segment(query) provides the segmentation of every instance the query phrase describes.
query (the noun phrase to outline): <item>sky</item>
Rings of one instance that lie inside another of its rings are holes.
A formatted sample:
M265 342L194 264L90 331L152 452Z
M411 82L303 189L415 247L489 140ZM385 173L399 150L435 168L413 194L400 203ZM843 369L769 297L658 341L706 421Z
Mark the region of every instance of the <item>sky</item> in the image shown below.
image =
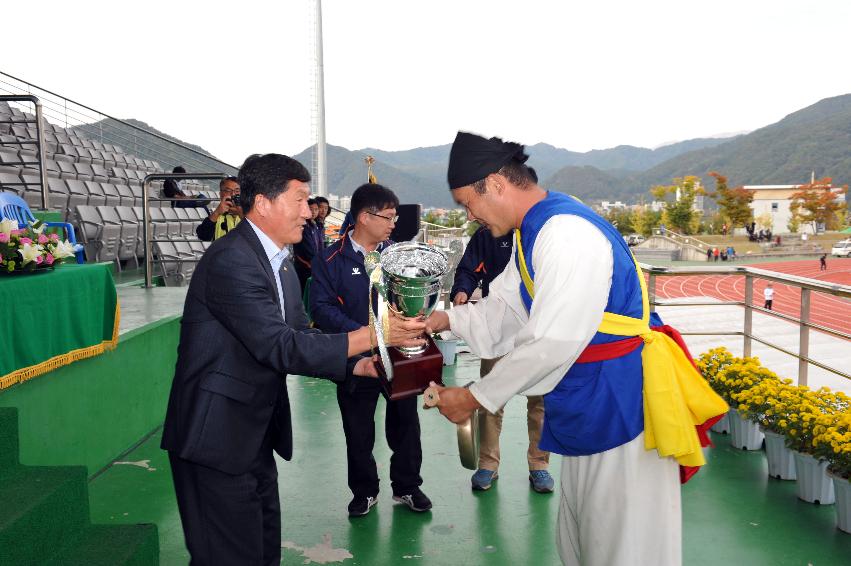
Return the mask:
M579 152L625 144L650 147L681 140L757 129L824 98L851 93L851 73L846 72L851 3L846 0L627 1L379 0L324 0L322 8L327 143L354 149L369 147L397 150L450 143L459 129L530 144L542 142ZM312 0L216 2L175 1L115 2L39 2L38 43L28 17L4 24L0 70L116 117L139 119L174 136L199 145L235 166L251 153L276 152L294 155L312 144L313 56Z

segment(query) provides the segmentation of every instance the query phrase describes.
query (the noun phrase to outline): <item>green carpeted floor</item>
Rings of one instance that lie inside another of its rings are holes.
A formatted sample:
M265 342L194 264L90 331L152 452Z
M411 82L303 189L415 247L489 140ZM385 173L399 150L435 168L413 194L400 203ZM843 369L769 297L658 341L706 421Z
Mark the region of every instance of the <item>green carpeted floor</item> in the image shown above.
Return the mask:
M534 494L528 487L525 457L526 445L525 403L516 398L507 406L502 441L503 460L498 481L490 492L474 493L469 488L470 473L458 463L454 427L434 411L421 411L424 456L423 489L435 503L431 513L415 514L391 500L388 475L390 452L383 438L383 402L378 403L376 456L383 485L378 505L366 518L348 519L345 508L351 496L346 486L345 444L333 384L316 379L288 378L294 417L295 454L292 462L278 461L283 523L283 563L289 566L320 562L322 556L333 556L331 549L342 549L354 556L341 564L376 566L406 564L492 566L560 564L554 544L558 496ZM714 436L719 446L709 451L710 464L684 487L684 564L691 566L728 564L826 566L851 564L851 535L836 530L833 506L820 507L796 500L793 483L768 479L764 454L732 450L725 436ZM162 565L188 563L165 453L159 450L159 433L90 483L92 520L99 523L157 523L159 530ZM446 368L445 381L463 383L478 376L478 360L463 354L455 367ZM551 471L558 478L559 457L552 458Z

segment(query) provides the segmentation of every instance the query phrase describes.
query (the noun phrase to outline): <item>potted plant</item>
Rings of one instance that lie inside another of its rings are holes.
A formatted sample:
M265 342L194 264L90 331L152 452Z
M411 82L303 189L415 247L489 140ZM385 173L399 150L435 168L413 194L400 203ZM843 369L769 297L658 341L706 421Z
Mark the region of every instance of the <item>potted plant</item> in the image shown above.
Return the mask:
M833 394L835 412L831 415L817 421L813 431L814 435L813 442L815 455L828 462L827 471L833 483L835 497L837 520L837 527L844 532L851 533L851 404L848 397L840 392Z
M820 504L832 504L835 500L834 486L827 474L828 461L820 457L816 452L819 442L816 438L816 431L822 433L822 427L828 427L835 417L835 398L826 387L812 392L807 386L797 386L788 403L786 432L787 446L794 451L797 477L797 496L804 501Z

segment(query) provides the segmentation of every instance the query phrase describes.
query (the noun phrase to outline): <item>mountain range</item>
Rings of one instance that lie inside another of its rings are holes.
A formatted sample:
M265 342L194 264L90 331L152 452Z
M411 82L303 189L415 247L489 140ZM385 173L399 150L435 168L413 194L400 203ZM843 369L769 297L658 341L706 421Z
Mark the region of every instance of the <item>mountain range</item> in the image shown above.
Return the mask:
M675 177L694 175L701 177L709 189L715 188L708 172L717 171L728 177L730 186L749 184L795 184L809 181L812 172L819 178L831 177L835 184L848 184L851 177L851 93L826 99L790 114L778 122L746 134L723 138L700 138L673 143L654 149L623 145L607 149L577 152L542 143L528 146L529 164L535 169L544 188L572 194L590 203L606 200L620 200L631 203L651 199L648 189L657 184L670 184ZM375 159L374 171L379 182L393 188L402 202L419 203L426 207L454 207L445 179L450 144L390 152L373 147L354 150L327 145L329 193L349 196L367 177L364 159L371 154ZM141 157L158 161L167 168L177 164L192 164L191 169L206 168L216 171L224 167L201 148L159 132L141 122L127 121L208 155L210 159L114 122L86 125L86 133L119 145ZM294 157L309 167L313 148L309 147Z
M675 177L697 175L712 190L715 185L707 173L717 171L727 176L731 186L750 184L794 184L808 182L813 171L818 178L831 177L835 184L851 183L851 94L825 99L789 115L778 122L746 134L723 138L702 138L683 141L652 149L624 145L611 148L580 153L543 143L527 146L528 164L534 167L544 187L576 195L586 201L617 200L632 202L651 199L648 189L657 184L670 184ZM403 202L419 202L425 206L450 207L452 202L445 180L450 144L399 151L386 151L375 148L366 148L354 151L335 146L328 146L329 191L335 194L348 195L366 179L365 156L370 155L376 159L374 170L379 181L395 190ZM295 158L309 164L312 148L308 148Z

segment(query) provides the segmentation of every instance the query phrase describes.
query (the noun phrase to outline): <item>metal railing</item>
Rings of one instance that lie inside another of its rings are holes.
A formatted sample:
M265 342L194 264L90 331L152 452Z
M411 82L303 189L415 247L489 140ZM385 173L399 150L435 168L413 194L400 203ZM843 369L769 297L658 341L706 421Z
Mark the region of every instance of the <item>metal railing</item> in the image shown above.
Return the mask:
M153 280L152 265L153 261L152 252L152 234L149 205L150 201L159 202L173 202L179 199L167 198L151 198L149 194L151 181L166 180L220 180L225 178L229 175L222 173L189 173L183 174L164 173L160 174L150 174L145 177L142 187L142 200L144 252L144 288L153 288Z
M45 174L44 130L43 121L43 109L42 104L38 97L30 94L24 95L0 95L0 101L11 102L28 102L33 105L35 112L35 119L31 119L2 121L0 123L19 124L30 124L34 122L36 126L37 138L34 142L30 142L19 140L14 145L32 144L36 145L37 157L37 162L22 161L21 164L24 168L29 165L37 165L39 173L39 182L42 195L42 210L48 210L49 200L47 178ZM25 192L27 184L22 182Z
M702 250L711 249L713 246L693 236L684 235L673 231L667 228L663 229L659 228L654 230L653 235L656 235L669 238L682 245L692 245Z
M158 162L166 169L180 164L187 169L206 170L221 168L231 174L235 174L237 168L204 152L168 137L106 114L83 104L4 72L0 71L0 94L23 95L37 95L43 106L43 116L52 123L82 135L87 139L120 146L123 151L132 155Z
M717 306L732 305L745 307L743 329L738 331L682 332L683 335L726 336L742 336L744 341L743 346L743 353L745 357L751 356L754 341L794 357L798 359L798 384L807 385L809 365L813 365L829 372L851 380L851 374L836 368L831 367L809 357L810 328L851 342L851 335L844 332L811 322L810 314L812 293L817 292L851 300L851 286L840 285L746 266L706 268L702 267L688 268L671 268L640 264L641 268L648 276L648 293L651 306ZM658 277L696 276L711 275L721 276L738 275L745 278L744 301L685 302L665 300L661 301L657 300L655 290ZM782 284L801 289L800 308L800 317L795 317L753 305L754 279L761 279ZM753 335L753 315L754 311L797 324L799 328L799 345L797 353L761 337Z

